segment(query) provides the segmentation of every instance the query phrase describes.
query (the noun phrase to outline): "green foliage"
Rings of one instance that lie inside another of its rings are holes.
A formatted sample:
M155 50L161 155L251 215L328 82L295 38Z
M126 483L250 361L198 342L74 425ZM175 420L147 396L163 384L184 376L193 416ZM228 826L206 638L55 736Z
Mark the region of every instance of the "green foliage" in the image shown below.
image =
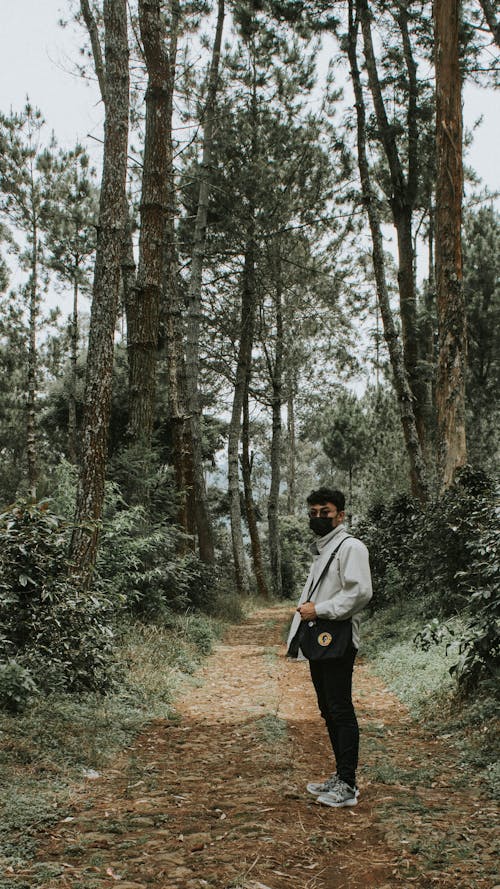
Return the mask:
M468 345L466 385L467 405L467 428L470 432L468 446L471 461L493 471L498 464L500 412L498 397L500 386L500 214L491 207L484 206L476 213L466 214L464 229L464 294L467 311Z
M405 566L413 565L415 557L414 541L413 537L424 520L420 503L406 495L399 495L385 503L375 503L368 511L366 519L358 524L355 531L369 548L374 593L372 607L376 608L400 599L403 583L405 596L410 598L416 596L415 578L407 573Z
M184 548L181 532L173 525L163 521L153 522L149 520L146 509L139 505L126 508L116 487L108 486L108 497L97 567L100 583L111 597L120 599L130 613L146 621L167 619L172 612L199 610L211 613L216 611L218 576L216 569L201 562L195 554L188 550L183 556L178 553L180 544ZM110 491L115 504L114 510L110 507ZM116 508L121 503L122 509Z
M125 500L117 482L107 482L101 539L97 565L97 582L109 597L126 612L145 621L170 621L173 612L199 611L217 616L230 613L237 620L241 615L241 609L233 594L226 586L217 567L204 564L192 551L186 548L184 537L169 515L174 513L174 501L168 483L168 477L153 465L151 473L143 472L143 490L147 489L152 506L149 510L140 504L128 505ZM76 481L76 469L66 461L62 461L53 474L54 482L53 499L59 510L69 517L73 509ZM122 456L113 466L115 478L121 476ZM139 471L137 455L133 463L133 472ZM137 489L133 482L129 482L128 493ZM154 518L161 512L167 515L166 519Z
M52 159L52 187L45 197L42 207L42 221L47 234L48 261L51 268L55 271L62 282L89 292L90 258L95 250L98 203L98 192L95 172L90 165L89 157L81 145L76 145L75 149L70 151L59 151L58 155Z
M328 426L323 439L323 448L333 465L344 471L351 472L362 461L369 433L365 414L360 402L354 393L344 390L340 394L336 401L335 405L328 417Z
M16 714L24 710L29 699L33 695L37 692L37 688L29 671L14 660L10 659L4 664L0 664L0 708Z
M17 667L10 672L12 682L17 681L21 703L25 703L30 685L26 673L41 692L48 693L56 689L73 692L88 690L104 691L110 684L113 661L112 650L111 601L92 593L81 593L68 577L70 567L66 557L68 526L50 510L48 501L19 500L0 516L0 652L5 659L15 659Z
M282 558L281 565L283 594L285 598L295 599L298 595L309 569L311 555L307 547L308 534L306 522L294 516L283 516L280 520L280 535L282 550Z
M181 625L183 638L189 642L194 648L196 653L206 656L211 653L218 634L217 628L213 621L202 615L188 615L184 619Z
M367 387L363 396L358 399L350 393L346 393L348 402L353 408L347 407L349 415L344 428L345 441L343 446L340 439L337 451L335 443L339 430L332 439L331 434L336 417L340 420L340 408L331 409L332 390L328 387L319 395L306 389L301 393L298 412L303 431L301 437L311 443L305 454L305 465L300 464L298 484L302 486L302 478L309 479L312 465L316 475L329 484L347 492L352 485L352 512L356 518L366 514L373 503L383 503L407 490L409 485L408 460L405 447L398 404L393 391L389 386ZM321 463L318 457L320 442L325 453L325 444L330 457L328 465L325 455ZM360 430L359 438L355 428L356 417L360 418ZM346 461L341 460L344 445ZM312 481L308 483L309 489L314 485ZM352 433L350 446L348 436ZM311 447L316 449L311 455Z
M180 561L180 568L185 574L186 579L185 588L186 603L189 608L209 614L216 614L218 609L217 600L220 578L218 569L214 566L203 563L193 551L188 551Z
M4 504L14 499L24 471L23 462L26 436L25 425L26 357L27 334L24 317L24 308L17 294L0 295L0 501Z
M437 694L452 692L453 684L450 674L450 660L457 653L448 649L445 641L431 646L427 651L414 645L414 639L421 625L420 610L417 603L409 601L403 610L399 604L387 606L373 614L363 622L362 633L362 649L370 659L376 671L414 714L419 715L429 698ZM460 631L460 625L455 617L455 626L457 635Z
M466 467L459 475L456 483L443 495L425 508L406 497L373 508L358 532L370 549L374 584L374 606L408 599L419 602L422 615L434 615L432 621L417 634L416 641L425 651L432 644L452 635L453 631L445 619L460 613L466 622L456 639L459 657L452 669L464 691L470 691L481 682L493 683L497 677L500 660L500 598L498 594L500 587L500 519L493 482L483 473Z
M488 504L477 506L476 516L480 529L480 538L468 547L470 559L467 570L457 572L457 580L461 593L468 598L471 604L471 616L460 642L460 658L456 668L459 681L465 690L471 690L477 686L480 681L487 681L493 692L498 689L498 675L500 664L500 528L498 508L492 522Z
M467 697L457 693L457 686L450 675L450 663L454 666L459 660L459 644L466 631L467 619L462 616L449 618L446 622L435 618L422 630L421 609L418 602L410 599L402 609L399 604L384 607L364 621L362 631L362 650L369 658L373 669L409 708L414 716L423 720L431 733L453 738L457 746L465 776L472 771L486 781L493 796L498 788L497 760L498 756L498 704L494 692L483 682Z

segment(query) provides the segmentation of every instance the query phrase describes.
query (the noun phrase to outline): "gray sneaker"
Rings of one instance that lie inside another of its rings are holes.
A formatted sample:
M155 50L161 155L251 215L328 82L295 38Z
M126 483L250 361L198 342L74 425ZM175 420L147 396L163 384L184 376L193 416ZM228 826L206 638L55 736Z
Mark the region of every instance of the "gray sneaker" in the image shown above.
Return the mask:
M315 796L330 792L335 788L339 780L338 775L334 772L331 776L320 783L316 783L312 782L307 784L306 788L308 792Z
M316 783L312 782L307 784L306 788L308 792L317 797L326 793L333 792L339 783L344 784L336 773L334 773L327 779L320 783ZM359 797L359 788L355 784L355 796Z
M334 788L330 791L319 795L316 800L318 803L332 807L340 807L355 806L358 801L356 789L351 787L339 778Z

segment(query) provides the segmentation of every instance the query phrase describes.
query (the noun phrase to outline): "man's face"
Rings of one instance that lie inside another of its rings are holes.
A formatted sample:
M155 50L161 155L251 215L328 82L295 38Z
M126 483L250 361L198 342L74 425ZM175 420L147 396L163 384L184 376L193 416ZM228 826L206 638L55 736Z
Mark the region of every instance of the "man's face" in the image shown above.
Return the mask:
M309 507L309 518L318 518L330 520L332 530L342 523L345 515L344 511L339 512L334 504L328 501L326 504L311 504Z

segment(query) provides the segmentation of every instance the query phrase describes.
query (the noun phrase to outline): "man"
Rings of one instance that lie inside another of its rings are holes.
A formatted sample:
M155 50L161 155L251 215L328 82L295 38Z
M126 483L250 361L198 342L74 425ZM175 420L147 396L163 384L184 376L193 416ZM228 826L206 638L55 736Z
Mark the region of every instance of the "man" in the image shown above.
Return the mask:
M371 599L372 590L368 551L361 541L349 535L343 526L345 514L345 497L340 491L323 487L312 492L307 499L310 529L317 535L311 549L314 557L312 566L291 625L287 648L293 639L301 622L321 618L352 621L352 643L343 657L309 661L311 677L316 691L320 712L326 724L335 759L336 769L331 777L318 783L309 783L306 788L322 804L334 807L355 806L359 793L356 784L356 770L358 762L359 728L352 701L352 678L354 663L359 645L359 613ZM328 561L335 550L337 551L327 570ZM311 601L307 601L310 590L314 590Z

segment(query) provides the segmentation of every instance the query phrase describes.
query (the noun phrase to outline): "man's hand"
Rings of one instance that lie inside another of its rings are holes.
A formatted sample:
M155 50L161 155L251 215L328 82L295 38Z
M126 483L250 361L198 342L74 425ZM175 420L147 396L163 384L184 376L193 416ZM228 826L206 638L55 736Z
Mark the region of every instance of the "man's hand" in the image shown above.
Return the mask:
M314 620L317 616L315 607L312 602L307 602L298 606L297 610L300 615L302 620Z

